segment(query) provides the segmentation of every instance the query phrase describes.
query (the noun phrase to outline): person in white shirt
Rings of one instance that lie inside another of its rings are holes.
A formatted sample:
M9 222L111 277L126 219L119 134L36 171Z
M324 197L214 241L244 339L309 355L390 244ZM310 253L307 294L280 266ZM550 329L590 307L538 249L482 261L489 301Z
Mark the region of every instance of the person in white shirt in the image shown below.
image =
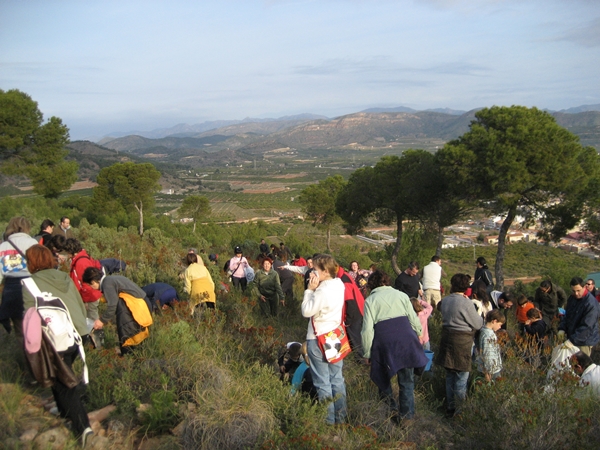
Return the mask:
M591 395L600 399L600 366L594 364L590 356L581 351L580 351L573 355L570 359L572 369L580 378L579 385L584 388L584 395Z
M330 424L337 424L344 423L346 419L346 392L345 383L342 371L343 367L343 360L336 363L329 363L325 358L318 344L316 335L321 335L337 328L341 323L344 304L344 283L336 275L339 267L333 256L322 254L313 259L314 270L311 274L308 287L305 291L301 309L303 317L310 318L307 331L307 352L314 385L317 390L319 401L328 403L326 422ZM333 398L333 402L329 401Z
M442 259L438 256L433 256L430 263L424 267L422 282L424 293L424 300L436 308L438 303L441 301L441 285L442 267L441 269Z

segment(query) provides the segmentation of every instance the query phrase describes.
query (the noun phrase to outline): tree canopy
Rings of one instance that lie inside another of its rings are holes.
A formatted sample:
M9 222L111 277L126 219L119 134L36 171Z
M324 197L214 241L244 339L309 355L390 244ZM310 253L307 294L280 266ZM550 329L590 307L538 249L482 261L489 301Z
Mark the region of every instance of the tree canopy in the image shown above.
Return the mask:
M338 212L348 225L348 231L355 232L363 228L372 217L384 224L396 223L397 233L396 243L392 255L392 266L398 274L401 270L398 265L397 259L402 239L403 221L416 215L416 203L413 195L414 191L408 168L411 162L403 154L402 158L395 156L384 156L373 168L369 167L359 169L350 176L348 183L340 193L337 203Z
M114 202L118 202L126 209L134 209L139 215L139 233L143 236L144 228L144 211L151 211L154 205L154 195L160 188L158 181L161 175L159 171L150 163L135 164L131 162L119 163L102 169L97 178L98 186L94 188L92 204L97 208L113 205L114 210Z
M74 161L65 161L68 152L65 148L69 141L69 130L58 117L52 117L43 125L43 115L39 110L36 102L32 100L30 96L17 90L0 91L0 150L2 163L2 171L8 175L22 175L28 177L32 183L34 192L47 198L55 198L70 187L77 179L78 164Z
M193 220L193 232L195 233L196 229L196 225L197 221L203 217L207 216L211 214L211 209L208 198L204 196L192 195L184 199L179 209L180 216L190 216Z
M502 267L504 258L506 234L518 214L529 221L540 219L544 227L543 234L550 239L558 238L580 221L588 190L588 183L597 175L598 155L592 148L582 148L577 137L557 124L551 115L536 108L514 106L485 108L477 112L468 132L448 144L437 153L442 170L453 183L450 187L454 195L476 204L493 213L502 215L504 220L500 229L498 249L495 268L498 289L502 289L504 279ZM583 165L584 161L591 166L591 175Z
M302 206L302 210L313 223L312 225L325 229L327 233L327 250L330 251L331 235L331 229L334 224L341 222L341 219L336 211L336 200L339 193L346 183L341 175L336 175L327 178L321 181L317 184L310 185L302 191L299 197L299 201Z

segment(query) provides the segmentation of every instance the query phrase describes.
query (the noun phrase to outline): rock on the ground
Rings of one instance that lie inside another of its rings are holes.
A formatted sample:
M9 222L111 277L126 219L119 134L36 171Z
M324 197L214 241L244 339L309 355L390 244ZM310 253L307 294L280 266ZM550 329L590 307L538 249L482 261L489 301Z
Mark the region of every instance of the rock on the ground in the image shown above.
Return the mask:
M117 449L120 447L115 446L111 440L106 437L102 436L92 435L88 441L86 445L86 450L100 450L113 449Z
M167 448L173 448L173 437L164 435L150 438L144 438L137 448L137 450L157 450Z
M144 413L150 410L152 406L149 404L140 404L136 409L137 417L141 419L142 418L143 418Z
M36 428L30 428L23 432L19 438L20 441L24 443L33 441L37 435L38 433L38 429Z
M88 417L90 421L90 422L95 421L101 422L108 418L108 417L112 412L116 410L116 406L114 405L109 405L101 409L91 412L88 413Z
M61 450L65 448L67 443L71 437L69 431L63 427L57 427L46 431L38 435L33 442L33 448L41 450Z
M108 424L107 429L109 437L111 435L118 434L122 433L125 429L125 426L121 421L117 420L111 420Z
M185 420L181 422L171 430L171 433L175 436L180 437L183 433L185 430L185 423L186 421Z

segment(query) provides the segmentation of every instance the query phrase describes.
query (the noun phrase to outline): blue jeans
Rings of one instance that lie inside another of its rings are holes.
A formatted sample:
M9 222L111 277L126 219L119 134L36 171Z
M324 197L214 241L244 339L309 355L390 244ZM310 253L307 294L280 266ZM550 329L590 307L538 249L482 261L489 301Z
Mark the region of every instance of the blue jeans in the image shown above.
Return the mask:
M381 398L393 409L398 411L401 418L410 419L414 417L415 411L414 388L414 368L406 368L404 369L400 369L397 373L397 379L399 387L399 408L398 406L393 398L391 384L385 389L380 392Z
M460 372L452 370L446 370L446 385L447 407L450 410L456 410L456 400L462 401L465 400L467 392L467 384L469 376L469 372Z
M344 423L347 415L346 402L346 389L342 371L343 365L343 361L333 364L327 362L324 357L319 347L316 339L311 339L307 341L307 351L314 385L317 390L318 397L320 402L329 402L328 407L326 420L328 424ZM333 402L329 401L333 399Z

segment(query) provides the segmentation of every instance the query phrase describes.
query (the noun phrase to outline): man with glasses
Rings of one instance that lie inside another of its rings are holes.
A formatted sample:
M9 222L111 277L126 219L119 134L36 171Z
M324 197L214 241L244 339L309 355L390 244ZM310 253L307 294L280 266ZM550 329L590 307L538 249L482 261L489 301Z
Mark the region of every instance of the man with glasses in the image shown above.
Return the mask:
M600 342L600 333L598 325L598 321L600 317L600 307L594 297L586 290L585 285L582 279L578 277L574 277L570 283L572 295L568 299L565 314L561 320L558 334L559 338L566 336L572 344L576 346L589 357L593 347Z
M586 289L591 293L593 297L597 298L598 293L595 287L595 283L593 279L588 279L586 282Z
M540 284L535 293L534 302L536 306L542 313L542 317L547 326L548 333L552 332L556 333L556 322L552 328L553 321L558 315L558 308L565 305L567 298L565 291L559 286L547 280L543 280Z

